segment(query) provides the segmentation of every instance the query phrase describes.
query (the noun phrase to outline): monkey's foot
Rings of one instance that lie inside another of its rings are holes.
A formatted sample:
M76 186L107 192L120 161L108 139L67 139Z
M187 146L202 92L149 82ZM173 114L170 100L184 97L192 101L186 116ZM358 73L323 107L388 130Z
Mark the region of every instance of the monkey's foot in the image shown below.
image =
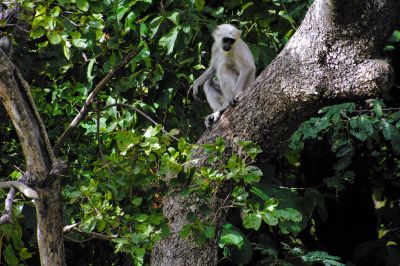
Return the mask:
M235 97L229 101L229 105L233 107L236 106L237 102L238 104L238 98L240 97L236 96L238 97Z
M215 112L207 116L206 115L205 121L205 125L207 129L211 128L213 124L215 124L219 119L221 115L221 112L217 111L218 112Z

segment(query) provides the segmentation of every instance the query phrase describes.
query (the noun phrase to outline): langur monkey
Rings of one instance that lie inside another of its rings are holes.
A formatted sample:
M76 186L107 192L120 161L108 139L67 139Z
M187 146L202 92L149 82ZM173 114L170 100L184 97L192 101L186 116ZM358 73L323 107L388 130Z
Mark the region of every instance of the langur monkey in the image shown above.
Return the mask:
M256 69L253 56L247 45L240 37L242 32L230 24L224 24L217 26L213 33L214 42L212 46L211 60L209 68L198 78L194 81L193 88L193 96L198 101L198 89L202 84L208 103L214 112L205 118L205 125L208 129L212 124L217 122L223 112L229 105L235 105L237 101L239 94L249 86L254 81ZM216 80L212 78L216 75Z

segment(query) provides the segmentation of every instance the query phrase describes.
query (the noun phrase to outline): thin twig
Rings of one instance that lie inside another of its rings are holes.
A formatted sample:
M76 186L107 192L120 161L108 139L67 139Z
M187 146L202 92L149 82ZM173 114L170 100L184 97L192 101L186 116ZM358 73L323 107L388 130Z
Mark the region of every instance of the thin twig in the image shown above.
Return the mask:
M16 24L5 24L7 25L0 26L1 27L15 27L21 30L22 31L26 32L24 33L29 33L29 31Z
M96 105L96 136L98 143L98 151L101 159L104 160L104 155L102 146L102 142L100 136L100 107L98 102Z
M159 123L154 120L149 116L142 111L135 107L127 104L121 103L115 103L106 106L102 108L103 110L109 108L117 106L124 107L131 109L140 114L148 120L155 125L159 125ZM162 131L166 134L168 135L173 139L177 141L179 141L180 140L171 135L163 128L162 127Z
M222 209L226 207L224 206L227 200L228 200L230 196L229 193L227 197L226 197L221 205L217 210L214 215L213 221L215 222L215 221L217 217L218 212Z
M70 241L77 243L82 243L90 241L93 239L95 238L93 237L91 237L87 239L80 240L76 240L72 238L65 235L64 234L64 238L69 240Z
M275 185L269 185L275 187L282 189L295 190L305 190L321 188L326 186L326 184L321 184L319 185L318 185L310 187L303 187L305 188L299 187L291 187Z
M350 114L357 113L370 113L375 111L373 110L366 109L363 109L359 110L351 110L353 111L345 110L340 110ZM396 111L400 111L400 107L394 107L390 108L382 108L382 112Z
M78 223L77 223L70 225L66 226L63 228L63 232L66 233L70 231L76 231L76 232L90 236L90 237L105 240L109 240L114 239L118 237L117 235L111 235L111 236L98 233L94 232L87 232L83 230L76 226L80 224Z
M100 158L103 163L107 168L110 173L112 173L112 171L109 166L105 159L103 149L102 141L100 135L100 111L101 111L99 103L97 101L96 108L96 137L98 141L98 150Z
M136 55L137 55L137 51L132 51L122 60L120 64L113 69L109 71L107 75L98 83L93 91L89 95L80 111L73 120L70 124L65 130L60 137L55 143L53 148L55 156L57 156L62 146L71 133L73 129L75 129L79 123L83 120L89 111L89 107L93 102L95 98L98 94L106 85L109 81L115 74L116 72L124 66Z

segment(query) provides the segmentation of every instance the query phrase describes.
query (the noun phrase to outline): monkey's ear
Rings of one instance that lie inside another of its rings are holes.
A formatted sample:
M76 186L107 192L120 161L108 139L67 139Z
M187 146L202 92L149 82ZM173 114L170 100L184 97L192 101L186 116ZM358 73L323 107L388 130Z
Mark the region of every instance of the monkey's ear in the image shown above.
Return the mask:
M242 31L240 30L238 30L238 38L242 37L241 36Z

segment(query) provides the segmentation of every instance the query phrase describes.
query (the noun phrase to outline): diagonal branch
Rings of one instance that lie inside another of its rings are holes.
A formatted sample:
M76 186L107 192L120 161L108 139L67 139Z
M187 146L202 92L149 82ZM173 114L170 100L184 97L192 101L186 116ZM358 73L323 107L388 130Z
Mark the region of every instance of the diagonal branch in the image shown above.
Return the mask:
M109 240L114 239L118 237L118 235L106 235L95 232L87 232L83 230L78 227L79 223L75 223L71 225L64 226L63 231L64 234L69 232L72 231L78 232L78 233L90 236L91 238L95 238L103 240Z
M124 66L136 55L137 55L137 51L132 51L122 60L120 64L113 69L109 71L107 75L98 83L93 91L89 95L80 111L73 120L70 124L65 130L60 137L55 143L53 149L55 155L57 155L65 141L69 136L71 134L72 130L76 128L79 123L83 120L89 111L89 108L98 94L106 85L113 76L114 76L116 72Z

